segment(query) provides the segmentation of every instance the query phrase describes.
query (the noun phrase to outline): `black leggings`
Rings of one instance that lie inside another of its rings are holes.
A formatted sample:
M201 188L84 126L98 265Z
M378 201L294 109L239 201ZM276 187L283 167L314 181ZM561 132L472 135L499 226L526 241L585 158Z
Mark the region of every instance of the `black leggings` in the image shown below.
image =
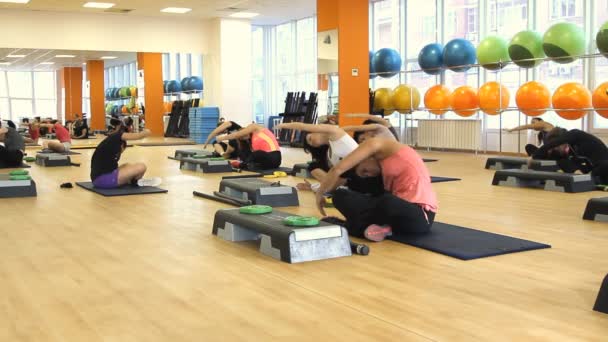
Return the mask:
M0 146L0 168L4 168L17 167L21 166L23 159L23 153L19 150L7 150L4 146Z
M591 172L592 177L596 184L608 185L608 160L605 160L601 161L595 165Z
M267 170L279 168L282 162L282 156L280 151L265 152L263 151L248 151L245 153L241 153L240 156L241 160L246 163L247 167L245 168Z
M531 144L527 144L526 146L525 144L525 149L528 156L532 156L539 148L536 146Z
M350 235L358 237L363 237L364 230L371 224L390 225L394 235L415 234L421 234L428 233L434 221L435 213L427 210L425 218L425 212L419 205L408 202L389 193L384 193L378 196L367 195L344 189L337 189L333 195L333 204L345 217L347 222L346 225Z

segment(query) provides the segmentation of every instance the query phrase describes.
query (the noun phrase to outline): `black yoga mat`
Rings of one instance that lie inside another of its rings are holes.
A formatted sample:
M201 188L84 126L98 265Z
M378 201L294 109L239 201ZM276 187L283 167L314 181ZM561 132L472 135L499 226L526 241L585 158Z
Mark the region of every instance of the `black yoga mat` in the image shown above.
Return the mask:
M410 235L392 236L388 239L421 248L456 258L463 260L469 260L512 253L534 250L538 249L551 248L549 245L502 235L438 222L432 224L431 233L422 235Z
M95 188L91 182L77 182L76 184L81 187L85 189L107 197L122 196L151 194L166 193L169 191L160 188L144 186L145 187L134 186L128 185L113 189L103 189Z
M431 176L431 183L448 182L455 181L459 181L462 179L458 178L443 177L439 177Z
M20 166L14 167L0 167L0 169L12 169L27 168L31 168L31 166L24 163L23 162Z
M244 171L255 172L259 173L263 175L271 175L275 172L280 171L285 172L289 175L291 175L294 169L285 167L280 167L275 169L270 169L264 170L256 168L246 168L242 170Z
M423 162L436 162L439 160L437 159L423 159Z

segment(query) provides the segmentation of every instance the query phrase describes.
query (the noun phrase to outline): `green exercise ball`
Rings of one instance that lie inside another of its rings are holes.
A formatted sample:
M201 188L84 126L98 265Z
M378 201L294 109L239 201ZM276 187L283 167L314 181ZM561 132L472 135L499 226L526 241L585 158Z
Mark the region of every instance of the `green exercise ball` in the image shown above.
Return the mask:
M491 70L496 70L501 69L507 65L505 63L510 61L511 59L508 52L508 42L503 38L496 36L490 36L481 41L477 49L477 55L478 63L482 65L485 68Z
M573 23L562 22L551 26L545 33L543 37L543 49L546 55L551 58L558 58L553 61L561 64L565 64L575 61L576 57L584 54L586 44L584 32L581 27Z
M527 30L517 33L511 40L508 49L509 55L515 64L523 68L532 68L543 62L540 60L530 60L528 59L544 58L545 54L543 50L543 43L542 36L536 31Z
M601 27L596 36L596 43L599 51L606 57L608 57L608 22L605 22Z

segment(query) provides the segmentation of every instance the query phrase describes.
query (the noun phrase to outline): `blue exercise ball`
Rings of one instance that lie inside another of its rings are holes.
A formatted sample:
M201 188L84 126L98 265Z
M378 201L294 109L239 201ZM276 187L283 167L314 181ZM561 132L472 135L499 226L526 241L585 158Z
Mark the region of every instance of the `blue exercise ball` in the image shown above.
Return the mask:
M443 65L443 46L437 43L433 43L427 45L422 48L418 56L418 62L421 69L426 73L432 75L436 75L441 73Z
M164 80L166 81L163 81L163 90L165 94L169 92L168 89L168 85L169 81L168 80Z
M372 79L376 78L375 71L373 63L374 52L373 51L369 51L369 74L370 72L369 78Z
M375 72L379 74L378 76L385 78L389 78L394 76L398 74L401 69L402 61L401 57L398 51L394 49L387 48L383 48L375 52L372 61L373 68Z
M113 99L117 99L120 98L120 88L113 88L112 97Z
M191 76L189 82L189 90L194 91L201 91L204 89L203 82L202 78L197 76Z
M191 90L190 87L190 77L186 77L181 80L181 87L182 91L187 91Z
M457 72L463 72L469 69L471 64L475 64L476 60L476 51L474 45L468 40L458 38L452 40L446 44L443 53L443 61L448 69Z
M181 82L176 80L172 80L168 82L167 87L168 93L177 93L182 91Z

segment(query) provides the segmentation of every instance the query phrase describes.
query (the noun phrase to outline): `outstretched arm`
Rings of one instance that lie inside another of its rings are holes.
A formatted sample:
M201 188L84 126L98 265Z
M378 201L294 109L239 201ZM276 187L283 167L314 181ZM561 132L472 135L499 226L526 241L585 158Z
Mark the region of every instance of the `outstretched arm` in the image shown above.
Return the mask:
M350 131L359 132L374 131L379 130L384 128L385 126L377 124L371 124L367 125L353 126L348 126L342 127L343 130L347 132L352 132Z
M519 131L526 130L534 129L535 130L542 130L549 129L553 128L553 125L551 125L545 122L535 122L530 124L518 126L510 129L505 129L509 132Z
M217 135L222 133L229 129L232 125L232 121L228 121L223 123L211 132L208 137L204 144L205 149L206 147L212 139L216 137Z
M126 141L133 140L137 140L141 139L150 135L150 130L148 129L144 129L142 132L138 133L123 133L122 136L122 140Z
M316 124L308 124L297 122L293 122L291 123L282 123L276 126L276 128L283 129L290 129L309 132L312 133L323 133L329 135L330 140L334 140L338 139L347 133L342 129L336 125L322 124L314 125Z
M258 124L250 124L250 125L234 133L226 135L219 136L215 139L219 141L228 140L234 140L242 138L254 133L255 132L261 128Z
M361 118L376 122L377 123L386 127L390 127L392 126L389 120L386 119L382 117L376 115L364 114L346 114L345 117L356 118Z

